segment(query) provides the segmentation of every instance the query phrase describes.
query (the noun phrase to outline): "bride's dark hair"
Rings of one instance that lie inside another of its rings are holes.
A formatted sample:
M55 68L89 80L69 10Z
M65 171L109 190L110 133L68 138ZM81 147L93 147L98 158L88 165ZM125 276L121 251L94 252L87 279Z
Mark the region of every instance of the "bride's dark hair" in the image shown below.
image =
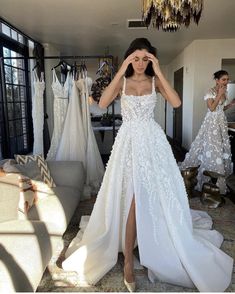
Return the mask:
M218 71L213 74L215 80L216 79L220 79L222 76L227 75L228 75L228 72L224 70L220 70Z
M149 53L153 54L156 58L157 54L157 52L156 48L152 46L150 42L145 38L135 38L131 43L124 56L124 60L125 59L131 54L135 51L138 50L146 49ZM150 76L154 76L155 75L154 71L152 67L152 62L150 62L147 67L145 71L145 74ZM125 74L125 77L129 77L133 75L134 71L132 65L133 64L129 64Z

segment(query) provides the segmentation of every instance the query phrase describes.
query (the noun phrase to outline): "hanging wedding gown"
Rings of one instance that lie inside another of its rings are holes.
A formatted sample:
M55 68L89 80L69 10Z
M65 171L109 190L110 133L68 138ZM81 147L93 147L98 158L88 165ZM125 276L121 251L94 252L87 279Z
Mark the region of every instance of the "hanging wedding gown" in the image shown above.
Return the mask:
M140 263L148 269L148 276L151 281L158 279L170 283L187 287L196 286L199 291L213 292L225 290L230 284L233 265L233 259L218 248L223 240L222 235L214 230L210 230L212 222L208 214L204 212L190 210L183 180L169 144L162 129L154 120L154 108L157 101L153 78L152 94L138 96L125 94L125 78L121 100L123 123L116 138L99 193L87 226L84 229L84 217L82 229L74 239L66 254L66 258L62 265L65 270L77 271L80 279L90 284L95 284L116 264L119 251L124 251L126 223L132 199L135 197L137 240L140 259Z
M33 127L34 137L33 154L44 154L43 147L43 132L44 116L43 99L43 95L45 88L45 83L43 73L41 73L41 77L39 78L35 70L33 70L33 78L34 94L32 98L32 111Z
M81 100L83 119L83 124L85 133L86 143L86 184L84 188L83 194L83 198L87 198L92 195L97 194L101 184L103 178L104 172L104 167L101 156L99 151L94 133L91 122L90 112L89 105L89 87L91 87L92 82L89 77L85 77L78 80L77 82L77 86L80 90Z
M47 160L55 160L56 154L58 148L62 133L67 110L69 94L69 89L71 76L68 72L64 85L62 85L58 79L54 68L53 70L53 77L52 88L54 96L54 126L52 138L50 148L47 155Z
M81 103L76 83L73 79L72 83L72 87L71 94L69 99L69 103L62 133L61 138L58 149L56 155L56 160L60 160L79 161L83 162L84 168L86 167L86 142L83 124L82 120L82 116Z
M226 103L226 99L224 102L220 101L215 110L211 111L208 107L208 110L197 136L191 145L189 152L187 153L183 162L179 164L180 169L200 165L197 178L198 182L196 188L197 190L201 190L203 183L209 181L209 177L204 176L203 173L204 169L222 174L225 177L218 177L217 185L220 189L220 193L226 194L226 183L225 178L232 173L231 148L228 133L227 120L225 115L223 109ZM213 88L205 95L204 100L216 97L216 92L214 88Z

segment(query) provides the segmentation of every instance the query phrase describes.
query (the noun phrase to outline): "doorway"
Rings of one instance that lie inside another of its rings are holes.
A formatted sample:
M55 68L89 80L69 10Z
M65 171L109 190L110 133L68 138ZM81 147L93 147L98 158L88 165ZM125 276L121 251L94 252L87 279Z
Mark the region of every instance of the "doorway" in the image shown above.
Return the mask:
M181 102L181 106L173 109L173 141L175 145L181 146L182 144L182 119L183 99L183 67L178 70L174 72L174 88L178 94L180 98Z

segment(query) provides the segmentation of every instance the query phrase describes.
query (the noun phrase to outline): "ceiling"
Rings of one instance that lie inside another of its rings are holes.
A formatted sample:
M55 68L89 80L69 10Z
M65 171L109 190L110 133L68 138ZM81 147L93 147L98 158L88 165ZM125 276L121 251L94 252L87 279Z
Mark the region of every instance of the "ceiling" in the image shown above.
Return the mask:
M167 64L174 58L189 44L196 39L212 39L235 38L235 0L204 0L204 7L201 19L199 25L193 24L188 28L181 28L177 33L168 33L151 28L147 29L127 29L127 19L141 19L141 0L44 0L0 0L0 16L7 21L34 39L41 43L48 43L53 45L60 51L62 55L93 55L109 53L122 59L123 55L129 44L135 37L147 37L158 50L159 59L162 64Z

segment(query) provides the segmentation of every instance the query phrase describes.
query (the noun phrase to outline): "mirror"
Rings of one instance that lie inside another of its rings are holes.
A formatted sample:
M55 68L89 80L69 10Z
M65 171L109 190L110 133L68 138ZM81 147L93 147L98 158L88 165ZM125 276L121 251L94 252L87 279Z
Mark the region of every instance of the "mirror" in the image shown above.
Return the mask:
M235 99L235 59L222 59L222 69L227 71L229 74L230 82L227 87L228 95L229 100L228 103L232 101L231 100ZM235 124L235 106L234 106L224 111L227 118L228 122L234 122Z

